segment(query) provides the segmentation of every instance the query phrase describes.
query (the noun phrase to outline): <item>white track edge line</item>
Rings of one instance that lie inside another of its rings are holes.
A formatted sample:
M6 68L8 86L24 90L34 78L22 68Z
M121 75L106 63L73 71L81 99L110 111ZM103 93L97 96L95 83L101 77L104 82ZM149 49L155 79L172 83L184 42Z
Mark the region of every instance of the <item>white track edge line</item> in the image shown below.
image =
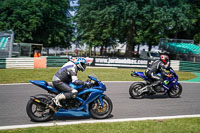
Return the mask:
M95 123L103 123L118 122L135 121L153 120L167 119L184 118L189 118L200 117L200 114L195 114L193 115L184 115L168 116L152 117L133 118L121 119L114 119L98 120L91 120L83 121L67 122L59 122L47 123L31 124L21 125L5 126L0 126L0 130L14 129L23 128L39 127L43 127L59 125L73 125L78 124Z

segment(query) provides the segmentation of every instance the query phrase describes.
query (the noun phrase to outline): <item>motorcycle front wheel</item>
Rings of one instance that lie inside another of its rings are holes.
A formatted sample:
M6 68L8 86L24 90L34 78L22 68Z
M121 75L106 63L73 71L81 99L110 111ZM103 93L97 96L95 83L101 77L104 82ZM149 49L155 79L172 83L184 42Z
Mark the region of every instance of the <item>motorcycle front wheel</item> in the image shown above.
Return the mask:
M135 99L139 99L143 98L144 94L140 94L140 89L142 89L145 85L143 83L137 82L135 83L134 83L130 86L129 91L130 96Z
M97 99L93 102L90 104L89 109L90 114L92 118L99 119L103 119L109 117L112 111L113 107L112 101L111 101L109 97L105 96L102 97L103 107L101 105L99 99Z
M33 121L38 122L42 122L50 120L51 117L53 116L54 112L50 109L39 104L30 99L27 104L26 109L27 114L30 118ZM37 99L43 102L48 102L47 99L43 98L41 98Z
M178 85L175 85L171 88L170 89L168 92L169 97L174 98L176 98L180 97L180 96L182 92L182 88L181 84L176 84Z

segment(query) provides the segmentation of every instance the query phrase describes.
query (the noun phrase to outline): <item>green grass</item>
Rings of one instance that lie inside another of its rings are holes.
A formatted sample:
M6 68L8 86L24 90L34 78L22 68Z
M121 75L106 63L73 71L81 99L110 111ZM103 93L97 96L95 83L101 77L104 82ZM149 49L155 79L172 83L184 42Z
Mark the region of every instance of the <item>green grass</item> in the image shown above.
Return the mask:
M28 83L30 79L31 80L44 80L50 82L53 76L59 69L60 68L48 68L44 69L0 69L0 84L9 83ZM99 79L99 80L106 81L141 81L141 79L139 78L134 78L130 76L131 72L133 69L122 69L104 68L87 68L85 72L79 72L78 75L79 79L82 80L87 80L87 76L91 74L91 73L95 73ZM177 72L177 73L179 76L179 80L187 80L192 79L198 77L194 74L189 72ZM144 70L142 70L134 69L136 71L143 71L144 73Z
M137 121L124 122L106 123L83 124L73 125L60 126L44 127L28 128L24 129L6 130L0 130L0 133L200 133L200 118L181 118L183 119L179 119L159 120Z

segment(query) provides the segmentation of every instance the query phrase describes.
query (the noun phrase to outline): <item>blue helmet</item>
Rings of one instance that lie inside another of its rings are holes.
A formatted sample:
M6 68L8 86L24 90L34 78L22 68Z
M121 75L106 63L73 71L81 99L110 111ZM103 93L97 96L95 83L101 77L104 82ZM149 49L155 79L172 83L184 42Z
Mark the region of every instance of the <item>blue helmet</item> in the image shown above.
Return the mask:
M86 60L85 58L77 58L74 62L77 66L79 70L81 70L83 72L85 70L87 61Z

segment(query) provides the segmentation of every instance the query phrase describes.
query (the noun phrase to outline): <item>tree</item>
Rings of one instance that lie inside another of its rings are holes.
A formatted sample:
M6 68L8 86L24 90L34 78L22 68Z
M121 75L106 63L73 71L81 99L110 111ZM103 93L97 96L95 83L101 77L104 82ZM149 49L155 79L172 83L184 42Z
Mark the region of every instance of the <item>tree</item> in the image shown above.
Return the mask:
M69 11L70 11L71 7L70 6L70 0L50 0L46 1L40 2L40 6L42 14L41 20L42 18L42 22L41 24L36 31L33 32L34 35L33 35L37 40L35 41L45 44L46 47L54 47L58 46L65 47L70 47L71 44L70 44L74 35L74 25L72 21L72 17Z
M188 2L191 6L192 12L190 13L193 19L189 20L193 22L194 22L192 26L190 26L190 30L189 30L186 32L180 32L181 36L182 36L186 37L185 36L189 37L189 38L194 40L195 44L196 44L200 43L200 1L198 0L188 0Z
M171 37L175 38L179 37L180 32L184 32L189 31L191 27L196 21L195 17L193 15L193 10L190 4L185 0L169 0L171 1L163 0L98 0L94 1L90 0L79 0L79 5L77 13L77 18L78 32L83 42L88 44L91 46L101 46L107 44L107 40L115 42L126 43L127 45L125 57L132 57L132 52L136 44L144 43L146 42L149 46L149 51L153 45L158 45L160 38L165 37Z
M43 45L47 47L62 46L70 46L71 39L73 35L73 29L74 31L73 25L69 11L70 9L70 0L47 0L49 1L43 0L19 0L15 1L11 0L4 0L1 2L0 11L0 30L5 30L12 29L15 33L15 42L21 42L40 43L45 44Z
M81 44L82 44L86 43L90 48L93 47L101 47L105 46L106 47L115 44L116 39L115 39L113 35L114 33L112 23L111 24L113 17L113 9L109 7L113 5L113 1L105 0L99 0L95 1L91 0L80 0L78 1L79 5L80 6L78 6L75 18L75 22L77 25L77 29L78 33L77 40L81 40L80 43Z
M33 40L32 31L36 30L41 23L41 19L40 19L42 16L41 12L38 12L37 5L38 4L33 4L33 2L31 0L29 4L29 1L21 0L16 1L10 0L3 0L0 7L0 30L7 30L12 29L15 33L15 42L23 42L27 40Z

